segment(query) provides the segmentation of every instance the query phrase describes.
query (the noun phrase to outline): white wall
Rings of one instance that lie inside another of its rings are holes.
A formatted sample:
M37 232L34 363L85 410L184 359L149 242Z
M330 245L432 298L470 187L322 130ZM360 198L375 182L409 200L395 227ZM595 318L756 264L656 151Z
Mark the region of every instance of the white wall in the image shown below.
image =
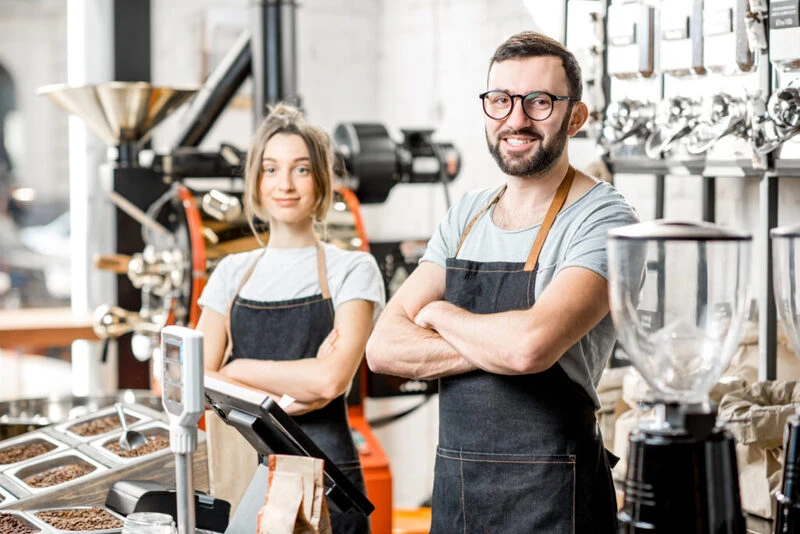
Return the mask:
M301 3L297 11L297 36L298 86L307 117L312 121L331 131L338 122L378 121L378 23L379 3L373 0L309 0ZM236 28L247 28L251 2L247 0L202 0L192 1L152 0L152 58L153 83L164 85L198 85L202 83L202 47L209 34L234 33ZM253 127L250 108L237 106L225 111L204 141L202 147L218 147L220 142L229 142L246 149ZM172 138L176 124L180 122L180 113L164 122L154 136L156 150ZM239 94L247 96L249 88L249 81Z
M539 30L559 39L563 31L563 1L556 2L539 20L534 20L521 1L461 0L418 0L406 2L381 1L379 82L380 118L391 127L426 127L435 129L435 139L453 142L462 154L462 173L449 187L452 202L468 190L497 183L497 169L486 149L482 112L477 95L485 89L488 61L497 46L508 36L523 30ZM372 240L394 240L412 237L427 238L446 211L446 200L442 185L402 184L393 188L385 205L364 207L363 212Z

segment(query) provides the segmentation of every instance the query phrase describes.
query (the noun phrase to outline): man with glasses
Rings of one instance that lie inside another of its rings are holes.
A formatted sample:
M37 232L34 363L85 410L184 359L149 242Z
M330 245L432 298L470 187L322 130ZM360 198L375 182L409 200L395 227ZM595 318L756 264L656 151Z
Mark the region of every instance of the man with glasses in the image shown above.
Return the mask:
M367 360L375 372L420 379L440 378L439 433L434 483L431 533L613 533L616 527L616 501L610 469L594 413L601 405L595 389L616 340L609 314L605 242L608 229L638 221L635 211L612 186L571 168L566 141L584 125L589 111L581 100L581 70L573 54L556 41L531 31L511 37L497 49L490 62L487 91L480 94L488 147L504 176L505 184L469 193L453 206L430 241L419 266L397 292L380 317L367 347Z

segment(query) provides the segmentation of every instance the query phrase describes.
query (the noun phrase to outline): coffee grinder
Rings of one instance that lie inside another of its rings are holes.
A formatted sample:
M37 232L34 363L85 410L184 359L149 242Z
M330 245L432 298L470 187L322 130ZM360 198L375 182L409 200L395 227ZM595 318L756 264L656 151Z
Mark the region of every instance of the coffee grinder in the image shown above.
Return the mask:
M611 315L621 343L630 360L652 388L653 416L642 420L630 436L624 505L619 515L620 533L745 534L745 521L741 508L733 435L716 425L716 409L707 396L728 366L738 345L749 306L749 259L751 236L706 223L654 221L624 226L608 232Z
M800 293L797 289L800 272L797 268L800 257L800 224L772 229L770 233L772 241L774 283L773 287L777 313L796 355L800 356ZM784 463L781 490L777 495L776 534L794 534L800 532L800 404L794 414L788 418L784 436Z

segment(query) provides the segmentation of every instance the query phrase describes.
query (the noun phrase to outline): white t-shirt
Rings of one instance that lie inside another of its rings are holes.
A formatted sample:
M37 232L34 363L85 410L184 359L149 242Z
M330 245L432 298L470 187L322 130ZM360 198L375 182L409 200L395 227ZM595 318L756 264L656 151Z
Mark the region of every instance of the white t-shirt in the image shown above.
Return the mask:
M572 266L587 268L608 280L608 263L606 251L607 231L613 228L638 222L639 218L635 210L613 186L601 181L574 202L559 212L541 250L536 278L535 297L539 296L560 270ZM482 262L525 262L540 228L540 224L520 230L505 231L492 222L493 206L478 219L462 245L457 258ZM600 402L595 389L613 348L616 334L609 314L576 344L568 349L558 362L570 378L584 388L600 409ZM459 240L468 223L499 192L500 186L467 193L453 206L432 237L421 261L430 261L444 268L446 259L454 257Z
M249 300L267 302L282 301L313 296L321 293L318 278L316 246L290 249L268 247L240 292L241 297ZM334 311L344 302L357 299L370 301L375 304L373 317L377 318L385 303L385 292L382 278L377 263L372 255L365 252L343 250L333 245L324 244L328 284L331 294ZM265 249L259 248L251 251L231 254L223 258L212 273L198 302L201 307L206 307L224 315L243 278L252 264Z

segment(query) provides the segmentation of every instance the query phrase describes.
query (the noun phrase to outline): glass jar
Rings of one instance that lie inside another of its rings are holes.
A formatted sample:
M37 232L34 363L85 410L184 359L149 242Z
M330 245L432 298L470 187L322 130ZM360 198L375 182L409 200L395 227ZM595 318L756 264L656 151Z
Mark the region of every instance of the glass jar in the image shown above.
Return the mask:
M123 526L122 534L177 534L177 530L175 524L171 515L162 513L148 512L136 512L128 515L125 519Z

